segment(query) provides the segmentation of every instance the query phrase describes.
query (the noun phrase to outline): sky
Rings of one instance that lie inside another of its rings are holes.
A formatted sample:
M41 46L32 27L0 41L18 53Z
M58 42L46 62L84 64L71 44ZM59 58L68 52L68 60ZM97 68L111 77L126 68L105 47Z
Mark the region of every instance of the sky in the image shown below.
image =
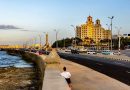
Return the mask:
M104 28L109 28L105 25L110 23L110 19L107 18L113 16L114 16L113 23L113 34L116 34L118 31L115 27L121 28L121 33L130 33L130 9L130 0L0 0L0 44L17 44L15 43L22 44L26 42L27 41L32 41L35 37L38 43L39 41L39 34L42 38L42 42L45 43L45 33L49 33L49 42L52 44L55 40L55 35L56 37L54 30L56 29L58 32L58 39L62 39L68 37L74 37L75 32L73 27L70 26L72 25L76 26L79 25L84 24L86 21L88 16L91 15L93 18L94 23L96 19L100 19L101 23ZM7 27L8 25L12 26L14 27Z

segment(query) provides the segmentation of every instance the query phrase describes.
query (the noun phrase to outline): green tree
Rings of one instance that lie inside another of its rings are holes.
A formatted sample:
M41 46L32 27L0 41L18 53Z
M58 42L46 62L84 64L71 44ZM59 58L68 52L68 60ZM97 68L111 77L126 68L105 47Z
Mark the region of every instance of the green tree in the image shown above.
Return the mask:
M81 39L77 37L75 38L76 40L76 44L79 45L83 42L82 39Z
M65 44L65 47L71 46L72 42L72 37L71 39L69 38L65 38L67 39L62 39L54 42L52 46L54 49L56 46L57 41L58 43L58 47L61 47L59 48L64 47Z
M128 45L130 45L130 38L125 37L127 38L121 37L120 42L121 46L119 47L122 49L126 49L124 48ZM120 38L116 39L113 39L113 47L114 49L118 49L119 39Z

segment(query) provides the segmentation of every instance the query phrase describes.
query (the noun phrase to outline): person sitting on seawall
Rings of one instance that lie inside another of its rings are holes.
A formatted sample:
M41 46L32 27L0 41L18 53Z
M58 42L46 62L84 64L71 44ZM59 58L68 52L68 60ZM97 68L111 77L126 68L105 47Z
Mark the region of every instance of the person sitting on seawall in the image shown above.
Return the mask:
M63 67L63 73L62 71L61 76L63 76L67 82L70 88L72 88L71 81L70 76L71 78L71 76L70 72L66 71L66 67Z

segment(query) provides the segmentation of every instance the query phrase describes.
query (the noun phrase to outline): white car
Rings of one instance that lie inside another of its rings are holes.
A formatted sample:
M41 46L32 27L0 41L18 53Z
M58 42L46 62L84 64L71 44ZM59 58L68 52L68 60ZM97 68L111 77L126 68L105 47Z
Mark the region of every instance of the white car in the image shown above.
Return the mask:
M65 52L71 52L71 50L70 49L66 49Z
M77 50L81 53L87 52L87 49L84 49L82 48Z
M96 52L92 50L88 50L87 53L88 54L96 54Z

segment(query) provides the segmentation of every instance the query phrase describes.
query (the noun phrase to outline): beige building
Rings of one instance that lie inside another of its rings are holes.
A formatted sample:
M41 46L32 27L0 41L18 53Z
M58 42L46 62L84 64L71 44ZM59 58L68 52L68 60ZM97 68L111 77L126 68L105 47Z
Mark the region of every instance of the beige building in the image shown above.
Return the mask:
M100 21L101 20L97 19L95 25L94 24L94 29L93 40L97 43L101 42L99 41L102 40L107 39L111 39L111 31L110 30L106 30L101 26Z
M16 49L23 48L23 46L19 45L0 45L0 49L9 49L7 48Z
M106 30L101 26L100 21L98 18L95 23L94 25L94 23L91 16L90 15L87 19L86 23L81 25L82 26L77 26L76 29L76 36L82 39L83 40L83 44L87 44L87 45L95 42L97 44L101 41L99 40L107 39L111 39L111 31L110 30Z

